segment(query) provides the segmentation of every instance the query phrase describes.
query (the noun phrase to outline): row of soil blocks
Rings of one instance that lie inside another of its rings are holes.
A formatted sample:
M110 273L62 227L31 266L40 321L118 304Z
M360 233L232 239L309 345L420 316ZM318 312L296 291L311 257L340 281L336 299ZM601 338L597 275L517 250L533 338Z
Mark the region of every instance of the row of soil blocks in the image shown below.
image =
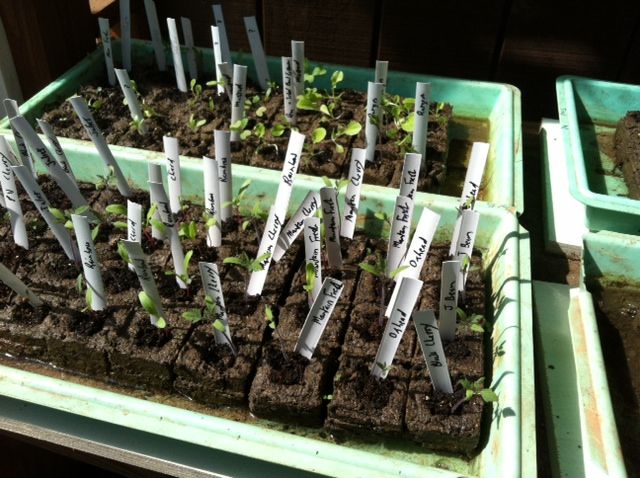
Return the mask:
M195 252L188 273L196 278L198 260L219 263L230 328L238 353L235 357L226 345L216 345L211 322L192 323L181 318L183 313L203 302L199 280L193 280L187 290L178 289L174 277L164 273L172 268L168 244L145 237L143 244L159 290L168 325L164 330L154 327L136 299L139 287L134 273L118 255L117 244L126 234L105 220L95 240L108 296L108 308L101 312L87 311L84 299L74 291L79 270L64 254L23 194L25 217L30 231L38 231L29 251L22 251L5 239L1 244L0 261L22 278L47 304L36 310L1 285L0 352L15 358L33 360L124 387L139 388L149 392L176 393L213 407L223 406L246 407L257 417L300 425L323 427L337 438L355 436L367 441L398 437L423 443L430 448L470 454L478 447L483 404L479 397L463 401L465 390L458 386L453 396L433 392L414 328L407 328L388 378L378 381L369 375L384 328L383 304L391 293L391 285L357 266L386 251L386 240L367 237L360 232L342 243L344 266L339 272L325 267L325 275L340 279L346 286L311 361L292 351L309 310L300 240L271 268L262 296L246 297L246 276L239 268L222 260L246 252L250 257L258 251L253 227L264 227L258 220L243 230L242 221L234 217L226 225L221 248L206 248L203 231L199 230L196 240L183 240L184 247ZM460 324L455 341L444 345L454 383L463 378L474 380L491 374L485 366L484 335ZM438 308L440 263L447 257L447 246L433 245L420 278L425 283L418 301L421 310ZM481 255L475 255L462 308L481 315L485 309L485 289ZM107 215L105 207L118 201L115 191L85 185L81 186L94 211L114 222L122 217ZM52 202L64 209L70 206L48 178L39 179ZM196 220L202 216L202 206L187 204L180 221ZM279 325L272 331L264 317L267 306L272 309ZM132 198L148 208L148 193L137 191ZM4 222L0 232L10 236L9 225Z

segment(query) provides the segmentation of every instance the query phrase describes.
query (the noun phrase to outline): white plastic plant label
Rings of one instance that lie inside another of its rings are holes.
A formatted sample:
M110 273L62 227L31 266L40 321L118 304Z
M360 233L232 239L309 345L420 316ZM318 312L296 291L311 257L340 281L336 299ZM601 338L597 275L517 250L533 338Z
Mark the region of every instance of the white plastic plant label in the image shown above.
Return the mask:
M225 344L229 346L235 355L238 355L232 341L230 329L224 301L222 285L217 266L215 263L199 262L198 264L204 291L206 295L212 299L215 305L214 320L219 320L224 326L225 331L223 332L214 327L214 336L217 344Z
M166 61L159 22L156 8L154 0L144 0L144 3L147 20L157 65L160 71L166 71Z
M214 159L203 156L202 160L203 162L204 198L204 206L207 219L206 223L207 231L206 243L208 247L221 247L221 241L220 196L220 187L218 173L218 162Z
M402 177L400 185L400 195L408 197L415 201L415 194L417 190L418 179L421 167L422 155L418 153L406 153L403 165Z
M483 174L488 156L490 144L481 142L474 142L473 145L463 187L460 204L460 209L473 209L473 205L477 199L479 192Z
M284 115L287 121L292 125L294 125L296 120L296 101L294 87L295 89L294 82L292 65L292 61L291 57L282 57L282 75L284 111Z
M274 262L278 262L303 229L305 219L314 214L320 208L320 195L315 191L309 191L298 208L283 228L280 234L273 257Z
M396 299L391 303L392 309L386 324L382 340L379 346L371 372L374 377L381 378L386 378L390 369L397 350L412 314L421 289L423 284L421 280L405 277L399 283L400 287Z
M132 71L131 50L131 25L130 4L130 0L119 0L120 18L121 42L121 47L122 61L124 68L128 71Z
M68 160L51 126L45 121L41 119L37 119L38 126L47 138L49 143L55 154L55 158L60 166L73 182L77 185L76 180Z
M114 69L113 52L111 44L111 38L109 22L108 18L99 18L98 20L105 60L105 64L109 85L115 85L116 79Z
M340 297L344 288L344 284L340 281L331 277L327 277L324 282L320 291L312 305L306 318L295 347L295 351L307 359L311 359L315 351L317 345L322 335Z
M396 283L393 293L385 314L388 317L391 312L393 304L397 296L400 284L399 282L401 278L406 277L418 279L427 256L440 219L440 215L425 207L423 207L418 224L412 238L407 252L400 265L401 269L395 277Z
M39 159L47 169L49 173L71 202L74 209L89 205L76 184L67 174L56 160L51 155L49 151L40 138L23 116L18 116L10 119L11 123L25 140L33 155Z
M429 116L429 104L431 92L431 83L416 82L416 90L414 110L414 125L412 142L412 146L415 152L421 154L422 159L426 157L427 135Z
M224 62L222 56L221 46L220 39L220 32L218 26L211 26L212 42L213 45L214 63L216 75L217 86L217 90L218 94L222 94L225 90L225 88L222 84L223 80L223 76L220 68L220 64ZM231 96L228 92L229 98L231 98ZM228 89L228 85L224 84L226 85Z
M383 95L387 85L388 66L389 62L387 61L377 60L375 66L375 75L374 82L383 84Z
M244 118L244 109L246 89L246 83L247 67L245 66L237 64L233 66L233 83L231 103L231 125L234 125ZM241 131L237 130L231 132L231 141L239 141L241 138Z
M221 76L223 83L222 87L231 101L232 95L233 69L232 65L226 62L222 62L217 65L220 71ZM219 90L219 94L223 92Z
M337 190L333 188L324 187L320 189L325 236L325 242L328 259L328 264L330 268L338 270L342 268L342 255L340 241L340 220Z
M168 136L163 136L163 144L166 161L166 165L171 212L175 214L179 213L181 209L180 199L182 194L181 183L181 174L179 152L179 146L177 138Z
M131 191L126 179L111 152L102 133L96 123L83 97L78 96L74 96L69 99L73 107L83 126L89 135L98 152L108 168L113 171L116 179L117 188L122 196L127 197L131 196Z
M127 200L127 240L131 242L137 242L141 243L142 235L142 206L138 203ZM135 270L132 264L129 264L129 269L133 271Z
M11 227L13 239L15 244L27 250L29 249L29 243L25 223L13 172L11 167L16 164L11 149L4 136L0 135L0 184L4 201L4 207L9 211Z
M267 90L270 80L265 54L256 19L253 15L249 17L244 17L244 22L255 66L258 82L263 90Z
M343 237L352 239L355 231L360 200L361 189L363 182L366 159L366 150L359 148L353 148L352 153L345 196L345 207L343 213L340 234Z
M188 92L187 86L182 58L181 47L180 43L175 18L167 18L167 23L169 34L174 68L176 79L177 87L180 92Z
M305 264L313 266L314 274L313 288L309 293L309 305L311 306L320 292L322 285L322 273L321 268L322 264L320 220L317 216L309 217L304 220L304 235L305 257Z
M422 352L426 362L434 389L441 392L449 394L453 393L453 389L441 338L433 310L414 312L413 318Z
M391 277L398 269L406 253L409 244L414 203L412 199L405 196L398 196L396 199L394 213L392 220L391 231L389 238L387 251L386 272L387 277Z
M300 160L305 139L305 135L295 131L291 131L284 162L280 181L274 204L278 210L279 216L283 218L286 216L295 178L300 164Z
M11 127L14 136L21 162L21 164L25 165L35 179L37 177L35 167L27 146L24 140L18 131L12 126ZM3 102L6 113L8 118L20 115L18 104L14 99L5 99Z
M232 198L232 172L230 142L230 134L228 131L214 130L215 158L218 165L218 172L220 195L220 219L224 222L232 217L232 208L231 204Z
M198 79L198 74L194 42L191 22L189 18L180 17L186 51L188 73L191 79Z
M95 311L103 310L106 306L106 299L101 272L101 268L93 240L91 234L91 229L88 221L86 217L72 213L71 217L76 236L80 258L82 264L84 276L87 287L87 302L91 309Z
M68 231L65 227L56 220L49 210L50 204L46 197L28 169L23 165L19 166L12 166L12 170L19 179L34 205L51 230L63 249L69 259L75 261L77 256L76 251Z
M366 150L366 161L373 161L379 134L379 129L382 117L382 102L384 85L382 83L368 82L367 98L365 130Z
M19 295L26 298L32 306L39 307L43 305L42 301L36 294L2 263L0 263L0 281L1 281Z
M150 316L151 323L155 325L160 317L164 317L161 300L153 275L152 271L143 252L141 244L138 242L125 241L121 241L127 251L130 260L134 267L136 275L140 283L143 290L155 304L159 316Z
M258 250L256 259L260 259L262 270L252 272L250 278L247 290L249 296L261 295L272 260L272 256L275 249L276 243L283 224L283 216L280 216L276 206L275 205L270 208L269 214Z
M458 295L461 264L460 260L453 260L449 261L443 261L442 266L439 311L439 323L440 335L445 342L451 341L455 338Z
M480 216L479 212L468 209L462 211L461 216L460 231L458 237L458 241L456 245L456 252L454 258L460 260L461 264L459 281L458 286L458 291L463 291L467 280L467 274L471 259L478 225Z
M147 130L144 120L144 116L137 96L132 87L129 75L126 69L115 69L116 76L119 84L127 103L132 119L139 122L138 130L143 134L146 134Z
M148 183L162 183L162 173L160 165L150 162L148 164ZM162 240L167 237L165 233L159 228L152 224L152 239ZM149 191L150 205L158 204L153 191L150 187ZM153 221L160 221L160 216L157 209L152 216Z
M185 267L185 256L176 227L175 220L170 208L170 203L163 186L162 183L149 183L149 186L153 191L157 206L160 219L166 228L170 242L170 246L173 262L176 281L181 289L186 289L188 284L184 279L187 275L187 271Z
M304 95L304 63L305 59L304 50L304 41L299 41L291 40L292 60L292 67L294 91L294 96L297 100L298 95Z
M220 42L222 57L222 62L231 63L231 52L227 34L223 14L222 5L218 4L214 4L212 7L214 16L215 24L219 30L220 36Z

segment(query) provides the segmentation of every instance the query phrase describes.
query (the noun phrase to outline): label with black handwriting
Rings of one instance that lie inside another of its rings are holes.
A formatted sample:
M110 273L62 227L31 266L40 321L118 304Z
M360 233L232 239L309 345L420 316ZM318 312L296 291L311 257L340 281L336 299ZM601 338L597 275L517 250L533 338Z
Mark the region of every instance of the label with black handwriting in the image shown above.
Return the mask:
M217 90L218 94L222 94L226 90L230 99L231 96L228 85L223 85L223 76L220 68L220 64L224 62L222 55L220 37L220 32L218 26L211 26L212 41L213 47L214 59L216 75L217 86Z
M222 5L218 4L212 5L215 23L220 33L220 44L222 56L222 62L231 63L231 52L225 25L222 7Z
M291 40L292 62L292 66L294 90L294 94L295 98L304 94L304 63L305 59L304 48L304 41Z
M99 27L101 36L101 40L105 59L105 63L109 85L115 85L116 79L114 69L113 52L111 42L111 38L109 20L108 18L98 18Z
M218 162L214 159L203 156L204 202L205 211L207 215L207 222L213 219L213 223L207 226L207 235L206 239L208 247L221 247L221 229L220 206L220 186L218 176Z
M165 57L161 31L159 26L159 22L156 8L154 0L144 0L144 4L152 43L156 60L156 63L160 71L166 71L166 59Z
M275 249L277 240L282 228L284 217L279 215L277 207L275 205L270 208L269 214L257 253L256 259L260 258L264 256L260 263L262 270L252 272L247 290L249 296L261 295L272 260L273 253Z
M244 106L246 94L246 85L247 67L242 65L234 64L233 67L233 81L231 104L231 125L235 124L244 118ZM241 137L241 131L237 130L231 132L231 141L240 141Z
M309 292L309 305L311 306L313 302L317 297L320 292L322 285L322 273L321 269L322 263L320 220L317 216L309 217L304 220L304 235L305 257L305 263L307 267L310 263L313 267L314 275L313 289ZM306 277L306 269L305 274Z
M318 192L314 191L309 191L305 198L286 224L281 231L273 257L274 262L278 262L303 229L305 219L313 215L320 208L320 196Z
M1 281L19 295L26 298L32 306L37 307L41 306L43 303L41 299L25 284L3 264L0 262L0 281Z
M0 135L0 185L2 189L3 206L9 211L13 239L15 244L29 250L29 243L25 223L13 172L11 167L17 163L17 159L14 157L9 145L4 136Z
M294 83L292 61L291 57L282 57L283 94L284 110L284 115L286 119L291 125L295 125L296 115L296 107L297 103L295 95L295 87Z
M314 301L306 318L295 347L295 351L307 359L311 359L315 351L316 347L340 297L344 288L344 284L340 281L331 277L327 277L322 285L322 288Z
M461 262L457 260L443 261L442 265L440 297L439 312L439 323L440 335L445 342L451 341L455 338L458 294L459 289L458 284L460 276Z
M12 130L21 162L21 164L25 165L31 173L33 177L37 179L37 175L35 170L35 166L31 157L26 143L18 131L11 125ZM8 118L20 116L20 113L18 103L12 99L5 99L3 102L6 113Z
M366 160L373 162L381 124L383 108L382 107L382 102L384 86L382 83L368 82L367 98L365 131L366 149Z
M171 211L175 214L179 213L181 209L180 199L182 194L181 185L181 174L179 152L179 147L177 138L168 136L163 136L163 143L166 162L169 196Z
M137 128L140 133L146 134L147 128L144 121L144 117L137 95L132 86L129 75L126 69L115 69L115 73L119 84L127 103L132 120L140 122Z
M434 312L431 310L415 312L413 318L422 352L426 362L434 389L448 394L454 393L444 351Z
M398 293L396 298L391 304L391 311L384 330L383 337L378 349L371 373L374 377L381 378L386 378L389 371L405 330L410 319L423 283L421 280L405 277L400 280Z
M415 195L417 188L422 159L422 155L418 153L407 153L404 160L399 195L407 197L415 201Z
M278 211L278 215L283 218L285 217L287 212L295 178L300 164L300 160L305 139L305 135L295 131L291 131L281 175L281 178L274 203Z
M220 217L223 222L231 218L233 213L231 203L233 197L232 188L232 174L230 142L230 134L228 131L214 130L215 157L218 167L218 174L220 193Z
M225 344L229 346L235 354L235 348L233 344L223 295L223 291L218 269L216 263L200 262L198 264L204 291L206 295L210 297L215 305L214 320L220 320L223 324L225 329L224 333L214 327L214 335L217 344Z
M395 271L397 271L406 253L409 244L414 204L413 200L404 196L398 196L396 200L394 212L388 244L386 266L386 273L387 277L393 276Z
M325 242L328 259L328 264L330 268L337 270L342 269L342 255L340 241L340 225L337 190L332 187L324 187L320 189L325 236Z
M52 127L45 121L41 119L37 119L38 125L45 136L46 136L49 143L54 152L55 158L60 166L63 170L75 184L76 180L71 168L70 164L64 152L64 151L55 134Z
M142 206L138 203L127 200L127 240L134 242L141 242L142 236ZM133 271L134 269L133 265L129 264L129 269Z
M184 40L184 44L186 49L187 65L189 75L191 79L198 79L198 74L194 42L191 22L189 18L180 17Z
M167 23L173 60L173 64L176 80L178 90L186 93L188 90L185 76L180 43L175 18L167 18Z
M151 323L155 325L160 317L164 317L161 300L154 278L152 270L149 265L142 249L141 243L122 240L121 242L127 251L130 260L134 266L135 272L143 290L154 303L160 316L150 315Z
M461 260L462 266L459 272L459 280L458 287L459 291L463 291L466 283L468 271L472 254L478 225L480 216L479 212L468 209L462 211L461 216L460 230L454 258Z
M123 67L130 72L132 69L131 46L131 23L130 4L130 0L119 0L120 18L121 52Z
M85 281L88 288L91 292L91 297L90 306L92 310L103 310L106 306L106 299L101 272L101 268L93 240L91 234L91 229L87 218L83 216L72 214L71 217L76 236L80 258L82 264Z
M347 186L345 196L345 207L343 213L340 234L342 237L346 237L352 239L355 231L360 200L360 194L364 176L364 171L366 160L366 150L359 148L353 148L352 153Z
M424 158L426 153L427 135L429 116L429 104L431 93L431 83L416 82L416 90L414 110L414 125L412 143L413 149Z
M257 75L258 82L263 90L267 90L270 80L270 78L267 66L266 58L256 19L253 15L249 17L244 17L244 23L252 54Z

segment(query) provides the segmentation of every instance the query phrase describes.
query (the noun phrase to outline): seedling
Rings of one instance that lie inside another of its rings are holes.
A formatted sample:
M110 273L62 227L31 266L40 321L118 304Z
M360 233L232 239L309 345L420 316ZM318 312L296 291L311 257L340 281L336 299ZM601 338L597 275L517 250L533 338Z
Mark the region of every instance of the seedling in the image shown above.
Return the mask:
M315 266L311 263L307 263L305 270L305 285L303 285L303 289L309 294L311 294L315 286L316 279Z
M147 213L146 218L146 222L145 224L147 228L154 227L160 231L160 233L164 235L166 231L166 227L164 223L160 219L154 218L155 213L156 214L158 207L156 203L153 203ZM151 238L151 234L148 234L148 237Z
M264 94L264 102L266 103L271 97L279 88L279 86L276 82L272 81L268 81L268 86Z
M190 261L193 255L193 250L190 250L185 254L183 262L184 273L178 274L174 271L165 271L165 275L172 276L177 276L183 282L188 286L192 281L191 277L189 276L188 272Z
M335 143L336 151L340 154L344 153L344 148L342 145L338 144L336 140L342 136L354 136L358 135L362 128L361 124L354 120L352 120L344 127L339 127L333 130L331 136L331 140Z
M110 215L119 216L126 215L127 211L125 207L121 204L114 203L109 205L105 207L105 212ZM121 230L127 230L128 226L127 222L121 221L114 221L113 224L114 227Z
M100 109L104 106L104 101L101 100L96 98L89 98L87 102L88 105L94 112L99 110ZM97 91L100 92L102 88L98 88Z
M192 98L189 102L189 106L192 107L194 106L196 102L200 100L202 93L203 89L201 84L198 84L196 79L195 78L190 80L190 90L192 94Z
M144 122L144 118L140 118L136 116L129 122L129 126L134 129L140 134L144 134L144 127L145 129Z
M191 114L187 124L190 130L195 133L203 126L206 124L206 119L198 119L194 118L194 114Z
M230 131L235 132L239 132L242 139L246 139L248 136L244 133L246 128L247 128L248 122L248 117L247 119L246 117L242 119L237 121L230 125Z
M459 401L453 406L451 411L453 413L464 403L470 400L475 396L480 396L485 403L494 402L498 402L498 397L494 390L485 387L484 385L485 377L481 377L473 382L465 378L458 381L458 385L462 387L465 391L465 397Z
M159 312L160 308L146 292L140 291L138 295L139 301L144 309L148 314L157 318L155 325L159 329L165 328L167 324L165 319Z
M268 323L269 328L273 329L273 334L277 337L281 352L285 360L288 360L288 357L285 348L284 342L282 338L277 329L277 325L272 308L268 305L265 305L265 318Z
M86 307L81 311L84 312L88 311L92 309L92 303L93 297L92 290L86 285L84 277L81 272L76 279L76 284L75 288L79 295L85 297Z
M252 181L250 179L246 179L240 187L237 194L230 200L232 201L227 201L222 204L222 208L225 208L231 206L235 217L238 223L240 223L241 214L240 213L240 206L245 195Z
M385 375L392 369L393 365L391 364L386 364L386 362L376 362L377 367L383 372L383 375Z
M324 67L320 66L315 66L312 71L309 61L305 59L305 65L304 82L311 84L314 82L316 77L323 76L328 72Z
M456 310L456 313L462 323L469 325L470 329L473 331L481 333L485 331L485 327L488 326L488 322L483 315L473 313L468 315L463 309L458 307Z
M127 265L132 263L127 250L123 243L120 241L118 241L117 250L118 253L121 258Z
M109 185L115 181L115 171L113 166L109 166L107 175L97 175L98 179L95 184L96 190L101 190L106 189Z
M359 263L359 267L363 270L377 277L380 283L380 309L379 322L382 326L384 322L384 313L386 301L386 289L392 280L396 278L398 274L407 268L409 266L402 266L397 268L390 273L388 277L386 276L387 263L386 259L378 252L376 252L376 259L374 263L363 262ZM367 252L369 256L372 252L368 250Z
M250 275L252 272L256 272L264 270L262 263L270 257L272 253L265 253L255 259L250 258L244 250L237 256L228 257L223 260L223 263L236 265L242 269L245 277L245 281L248 285Z
M51 207L48 208L49 211L55 219L57 223L62 224L66 229L70 230L74 229L73 223L71 219L71 214L82 215L90 211L90 207L86 205L78 207L74 210L69 210L63 211L59 209ZM91 236L95 242L100 230L100 225L98 224L92 229Z
M189 223L185 223L180 226L178 233L180 238L191 240L195 240L197 237L197 225L195 221L190 221Z
M338 193L344 188L346 187L349 182L349 180L345 178L332 180L330 179L326 176L322 176L322 179L325 186L329 188L334 188L336 189Z
M217 305L212 297L205 295L205 304L203 309L194 308L187 311L182 314L182 318L194 324L203 320L211 322L213 328L223 334L234 355L237 355L237 351L233 344L231 339L227 333L225 325L222 320L218 319L219 314L217 309Z

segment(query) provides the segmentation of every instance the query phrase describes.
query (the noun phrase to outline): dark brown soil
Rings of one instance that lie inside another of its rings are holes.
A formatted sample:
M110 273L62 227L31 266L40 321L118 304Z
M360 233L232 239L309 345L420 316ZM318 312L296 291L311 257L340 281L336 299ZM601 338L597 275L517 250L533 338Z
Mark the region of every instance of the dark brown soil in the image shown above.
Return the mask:
M629 197L636 199L640 199L640 111L633 111L627 113L619 122L616 128L615 137L615 161L617 166L621 168L626 182L629 189Z

